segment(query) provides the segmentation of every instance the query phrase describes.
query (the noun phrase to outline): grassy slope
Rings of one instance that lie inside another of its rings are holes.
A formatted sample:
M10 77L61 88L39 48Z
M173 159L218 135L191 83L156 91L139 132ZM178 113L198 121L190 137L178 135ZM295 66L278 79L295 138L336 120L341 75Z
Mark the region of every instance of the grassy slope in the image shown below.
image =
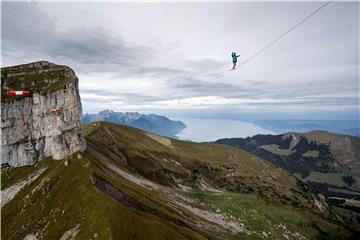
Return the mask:
M88 148L82 159L69 158L70 166L65 166L63 161L46 160L39 162L36 166L13 169L2 175L2 187L6 188L19 181L41 168L48 168L38 179L26 186L7 204L2 209L2 239L22 239L28 234L38 234L38 239L58 239L68 230L80 224L77 239L112 239L203 239L207 238L226 239L260 239L266 236L270 239L284 239L323 238L345 239L349 237L347 230L329 221L323 219L319 212L313 211L306 194L302 192L295 179L274 166L243 151L225 146L200 144L171 140L171 145L166 145L168 141L160 142L136 129L107 123L90 124L85 130L87 136ZM99 176L126 195L138 201L146 210L138 210L125 206L101 191L90 182L90 175ZM210 221L199 216L183 205L217 214L221 214L227 222L244 224L246 232L233 234L227 229ZM195 188L185 191L173 187L173 178L194 180L193 169L198 169L202 178L217 191L202 191ZM150 188L123 177L110 168L110 166L120 169L140 179L144 176L152 180L151 184L159 188ZM270 199L284 195L291 198L298 197L303 207L295 207L288 203ZM230 165L233 169L230 184L214 174L213 171L225 171ZM255 190L249 194L243 193L233 186L242 186L253 185ZM206 173L203 166L213 170ZM224 185L224 189L219 189L220 184Z
M155 239L159 239L172 236L175 239L184 239L184 237L177 227L166 222L161 221L158 217L132 210L118 203L110 197L102 193L94 186L90 183L89 178L90 173L99 171L91 164L87 166L87 158L81 160L73 159L68 167L64 166L63 161L45 161L40 164L49 168L41 177L18 193L14 199L2 209L2 235L3 239L23 239L27 234L34 233L32 234L40 233L42 239L59 239L65 232L80 223L80 231L78 235L78 239L89 239L97 233L97 239L120 239L143 239L151 235ZM48 177L49 181L44 184L39 190L32 194L31 193L35 186L39 185L41 181ZM185 229L183 234L193 235L194 240L197 238L197 234ZM43 192L48 188L48 193ZM202 239L199 235L197 239Z
M46 63L46 65L34 67L31 67L27 64L10 67L1 68L1 73L4 78L1 85L1 102L4 102L22 99L26 97L30 97L34 93L40 93L45 94L54 92L63 88L70 82L76 81L71 69L66 67L50 63ZM25 90L30 91L30 95L7 96L7 91L12 90L20 91ZM12 76L8 77L9 74L17 74L16 76ZM22 72L22 74L18 74Z

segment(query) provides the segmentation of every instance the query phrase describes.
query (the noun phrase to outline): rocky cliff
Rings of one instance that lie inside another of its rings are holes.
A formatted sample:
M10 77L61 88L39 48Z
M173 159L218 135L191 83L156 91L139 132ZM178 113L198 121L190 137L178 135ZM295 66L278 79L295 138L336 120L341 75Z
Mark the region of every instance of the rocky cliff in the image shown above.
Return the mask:
M72 69L66 66L58 65L44 61L27 64L2 68L1 75L1 163L16 167L27 165L31 165L44 158L51 157L56 160L63 159L71 154L85 150L85 142L82 130L82 108L78 88L78 79ZM26 95L9 96L7 91L31 91Z

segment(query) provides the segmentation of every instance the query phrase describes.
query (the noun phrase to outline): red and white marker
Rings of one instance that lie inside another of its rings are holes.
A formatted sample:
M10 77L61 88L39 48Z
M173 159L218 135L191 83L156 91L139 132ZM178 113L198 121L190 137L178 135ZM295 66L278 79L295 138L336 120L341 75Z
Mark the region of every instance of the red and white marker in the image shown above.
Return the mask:
M7 95L10 96L27 95L31 94L30 93L30 91L7 91Z

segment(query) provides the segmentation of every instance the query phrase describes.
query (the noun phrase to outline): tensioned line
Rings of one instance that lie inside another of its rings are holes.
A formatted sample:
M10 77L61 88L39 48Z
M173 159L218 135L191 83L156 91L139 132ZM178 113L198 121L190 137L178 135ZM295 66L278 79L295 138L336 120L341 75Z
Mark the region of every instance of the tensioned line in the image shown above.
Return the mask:
M308 20L318 12L322 9L324 8L332 2L333 1L329 1L322 5L314 11L309 15L303 19L298 23L283 33L278 37L266 45L266 46L259 50L253 55L238 65L238 67L243 65L255 58L256 56L265 50L270 47L277 42L286 35L297 28Z
M332 2L333 1L327 1L327 2L323 4L312 12L312 13L308 15L303 19L299 22L290 28L279 36L273 40L250 57L245 60L246 61L241 62L238 66L239 67L249 62L255 58L259 54L267 49L277 42L286 35L294 30L300 26L312 17L322 9L324 8ZM222 73L229 72L227 71L220 71L222 72L217 72L201 74L193 76L194 77L201 77L215 75Z

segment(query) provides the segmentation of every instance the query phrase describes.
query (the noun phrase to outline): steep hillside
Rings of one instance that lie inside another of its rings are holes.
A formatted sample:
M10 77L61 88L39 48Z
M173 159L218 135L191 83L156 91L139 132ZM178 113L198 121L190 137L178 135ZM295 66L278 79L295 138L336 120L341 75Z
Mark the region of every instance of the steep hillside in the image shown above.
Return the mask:
M42 61L33 63L9 67L1 68L1 160L2 166L11 166L15 167L34 164L38 161L47 157L51 157L54 159L63 159L74 153L85 149L85 142L81 127L82 125L82 110L80 98L78 90L78 80L73 70L66 66L57 65L49 62ZM28 95L9 96L8 91L29 91Z
M3 205L1 219L3 224L1 232L4 239L23 239L27 236L39 239L105 239L349 239L352 233L336 221L331 209L321 196L309 192L304 185L286 172L267 162L242 150L220 145L185 142L158 136L130 127L103 122L88 124L85 130L87 146L83 159L69 158L65 161L53 161L49 160L38 162L35 166L12 169L2 174L2 195L8 201Z
M164 136L173 137L183 129L186 127L185 124L180 121L175 121L171 120L167 117L154 114L141 114L137 112L115 112L111 110L104 110L96 114L86 114L82 117L85 124L98 121L106 121L114 123L132 126L149 132Z
M219 139L213 143L224 144L240 148L262 157L271 161L277 165L291 172L300 174L304 177L308 176L312 170L325 173L332 172L343 172L355 170L360 170L360 163L359 159L360 149L360 138L344 135L340 135L322 131L314 131L306 133L295 133L291 132L286 134L276 135L256 135L252 137L242 138Z
M356 227L360 227L360 138L321 131L314 131L306 133L290 133L279 135L257 135L247 138L219 139L213 143L222 144L233 146L245 150L271 162L293 174L316 190L319 191L329 197L333 204L352 211L358 213L348 219L351 224L355 224Z

